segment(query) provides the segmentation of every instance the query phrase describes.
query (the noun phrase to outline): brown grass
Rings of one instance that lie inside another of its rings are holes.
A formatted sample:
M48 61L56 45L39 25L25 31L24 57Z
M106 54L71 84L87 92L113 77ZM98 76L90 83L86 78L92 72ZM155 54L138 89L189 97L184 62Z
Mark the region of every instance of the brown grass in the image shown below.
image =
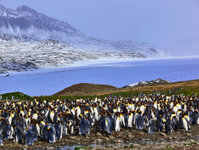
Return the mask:
M97 95L101 93L106 93L106 91L116 91L119 89L113 86L107 85L95 84L83 83L79 83L81 84L77 84L69 87L53 95L54 96L65 96L69 95L73 96L77 96L81 95L79 96L93 95Z
M197 87L199 88L199 80L193 80L191 81L187 81L179 82L164 84L158 85L154 85L142 86L134 87L130 88L130 91L148 91L150 92L156 90L169 90L174 88L187 87L194 87L198 88Z
M74 85L63 90L53 95L54 96L92 96L96 95L98 96L103 95L116 93L121 92L127 92L134 91L145 92L162 91L174 89L179 88L185 88L183 87L190 88L188 87L193 88L199 91L199 80L193 80L189 81L185 81L172 83L164 84L158 84L142 86L138 86L129 88L117 88L113 86L107 85L93 84L83 83Z

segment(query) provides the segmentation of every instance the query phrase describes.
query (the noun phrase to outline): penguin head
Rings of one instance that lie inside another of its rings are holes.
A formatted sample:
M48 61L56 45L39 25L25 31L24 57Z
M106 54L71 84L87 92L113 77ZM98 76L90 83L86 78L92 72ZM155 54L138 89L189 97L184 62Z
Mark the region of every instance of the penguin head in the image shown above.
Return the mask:
M141 110L139 108L137 112L139 114L141 114Z
M45 122L44 121L40 121L40 125L41 123L44 127L45 126Z
M79 116L80 120L83 116L81 113Z
M3 118L0 118L1 123L2 122L6 119L2 117Z

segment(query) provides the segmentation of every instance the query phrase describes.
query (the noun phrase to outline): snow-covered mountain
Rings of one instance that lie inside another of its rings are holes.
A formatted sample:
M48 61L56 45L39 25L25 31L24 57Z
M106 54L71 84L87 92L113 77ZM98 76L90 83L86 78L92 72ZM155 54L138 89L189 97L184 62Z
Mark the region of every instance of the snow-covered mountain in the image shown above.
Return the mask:
M0 29L1 33L7 33L17 35L24 35L33 37L37 39L60 39L64 38L61 36L70 37L79 37L84 36L83 33L82 33L67 23L62 21L58 21L57 19L51 18L36 11L26 6L22 6L17 8L16 10L5 8L4 6L0 5Z
M64 66L67 64L85 60L93 60L103 58L109 59L110 58L123 58L135 58L158 57L163 57L168 56L166 52L161 50L150 44L138 42L126 41L110 41L99 39L89 37L85 35L80 31L69 24L65 22L49 17L34 10L26 6L19 7L15 10L7 8L1 5L0 6L0 72L13 71L24 71L32 69L42 68L47 67L58 67Z
M136 83L132 83L125 86L122 88L126 88L138 86L150 85L159 84L164 84L173 83L170 81L164 80L160 78L157 79L149 81L141 81Z

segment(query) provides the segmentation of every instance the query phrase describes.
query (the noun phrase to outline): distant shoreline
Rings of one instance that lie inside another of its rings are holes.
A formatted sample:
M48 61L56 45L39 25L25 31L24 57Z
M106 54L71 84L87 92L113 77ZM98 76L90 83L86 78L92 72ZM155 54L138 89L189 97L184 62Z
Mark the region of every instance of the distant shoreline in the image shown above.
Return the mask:
M135 58L129 59L131 58L123 59L106 59L88 60L76 62L59 67L58 67L40 68L32 70L16 72L17 71L9 72L5 72L7 73L1 72L0 73L0 77L8 75L8 74L15 75L33 74L44 73L59 72L72 69L74 68L85 67L91 67L95 65L105 65L117 63L133 62L148 61L164 60L187 59L191 59L191 58L195 59L199 59L199 55L194 55L196 56L187 56L173 57L155 58Z
M70 67L55 68L49 69L42 69L31 71L25 72L21 72L5 74L0 75L0 93L7 93L19 91L27 94L33 96L46 95L50 95L62 90L63 89L72 85L82 83L88 83L101 84L112 85L116 87L121 87L125 86L129 84L136 83L142 81L148 81L153 80L159 78L169 81L175 82L180 81L184 81L198 79L199 71L199 57L190 57L186 59L183 58L179 59L174 58L166 59L150 59L139 61L133 61L123 60L119 62L111 60L94 62L86 62L80 66L76 64Z

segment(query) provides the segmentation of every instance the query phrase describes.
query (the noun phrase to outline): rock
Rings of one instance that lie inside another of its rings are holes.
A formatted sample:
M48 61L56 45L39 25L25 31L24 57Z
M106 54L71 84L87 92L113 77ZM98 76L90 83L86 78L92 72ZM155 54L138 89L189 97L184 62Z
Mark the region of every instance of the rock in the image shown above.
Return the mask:
M142 130L141 132L140 130L139 135L144 136L145 134Z
M117 143L122 143L122 140L117 140Z
M129 139L133 139L134 137L134 135L128 134L127 137Z
M91 138L88 140L93 141L95 140L95 137L89 137Z
M109 137L110 140L115 140L115 137L111 135Z
M125 135L123 134L125 133L121 132L116 133L119 135L117 136L123 137Z
M97 132L96 135L97 137L101 137L103 135L99 132Z
M108 137L104 137L105 142L106 141L109 141L109 138Z
M191 138L190 142L193 143L196 141L192 139Z
M186 136L191 136L191 133L186 133Z
M171 136L169 136L168 139L171 140L174 138Z
M88 134L86 134L85 137L88 138L91 136Z
M96 143L99 144L100 144L104 141L101 139L97 139Z
M160 135L166 137L168 135L165 133L161 132Z
M67 138L73 139L73 140L77 138L74 136L70 136Z

